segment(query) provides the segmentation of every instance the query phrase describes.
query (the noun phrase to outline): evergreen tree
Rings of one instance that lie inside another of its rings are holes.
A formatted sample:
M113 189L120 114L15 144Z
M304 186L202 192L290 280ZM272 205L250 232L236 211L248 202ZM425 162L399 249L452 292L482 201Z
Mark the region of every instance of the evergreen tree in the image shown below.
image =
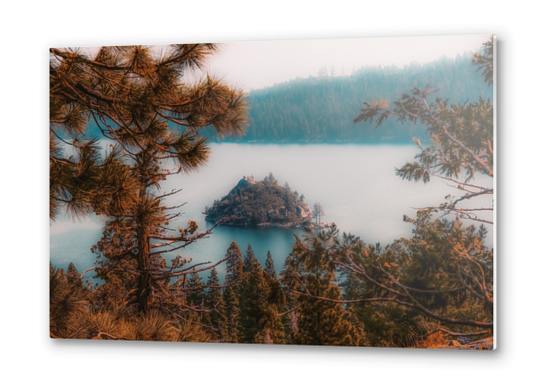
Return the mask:
M239 294L238 290L234 287L230 285L225 288L223 295L225 310L225 318L226 316L224 331L225 339L231 342L235 343L239 342Z
M226 339L228 339L235 343L239 341L239 309L240 305L239 298L240 285L243 278L243 263L241 253L236 243L232 242L226 253L227 263L225 280L226 284L223 295L225 310L225 333Z
M285 304L286 313L282 320L285 327L285 335L288 342L292 343L298 330L298 313L299 303L297 299L297 295L288 288L299 288L299 282L297 279L297 275L298 271L303 270L303 266L299 264L299 260L290 254L286 259L282 270L280 274L281 283L284 287L283 291L285 296Z
M195 274L191 274L188 280L188 288L189 288L187 297L187 301L188 305L202 309L204 304L204 287L201 279L197 273L193 273Z
M258 262L254 254L254 252L250 244L249 243L246 253L245 260L244 258L243 272L248 273L252 271L255 267L255 265L259 263Z
M319 224L321 221L321 216L324 216L325 214L322 205L318 202L314 204L313 209L313 216L315 219L317 224Z
M153 53L149 47L101 47L93 57L68 49L50 49L51 158L51 199L52 215L60 202L77 211L85 213L90 209L108 218L103 238L94 250L102 257L101 275L106 281L115 275L132 274L136 281L122 277L128 283L125 287L141 312L168 305L175 313L174 303L177 297L161 286L173 278L196 272L183 268L188 261L179 256L168 266L162 255L179 250L211 232L196 233L197 223L190 222L188 228L180 228L177 234L172 235L164 228L181 213L171 213L164 199L179 191L164 193L160 191L160 184L169 174L193 171L206 162L209 155L209 148L200 130L209 125L220 135L242 134L246 123L245 110L246 102L242 93L209 76L195 85L190 85L182 79L187 68L204 69L208 56L218 50L214 44L196 44L191 45L172 45L160 54ZM113 142L113 148L102 164L97 157L98 149L95 141L72 142L80 153L74 162L60 158L61 149L57 145L66 129L68 134L81 135L90 119L95 124L101 136ZM75 179L92 180L87 184L72 186L74 177L73 163L77 163ZM79 190L93 198L77 199ZM103 171L95 171L96 166L103 166ZM103 194L97 188L105 185Z
M50 296L50 336L53 338L86 338L87 334L88 320L88 314L89 296L88 292L81 284L77 284L74 279L69 278L74 275L65 274L63 270L55 269L50 264L50 278L49 282Z
M351 275L345 282L345 303L365 325L372 345L391 346L413 346L426 334L432 331L441 332L445 335L453 333L459 336L465 332L471 336L491 334L493 329L493 252L482 243L487 232L482 225L478 230L473 226L464 227L460 221L432 220L432 210L419 210L416 219L405 217L405 221L415 225L414 238L398 240L384 249L379 246L367 246L357 238L347 237L340 242L337 238L338 250L335 255L335 262L343 267L345 275Z
M240 341L246 343L285 344L285 333L281 318L277 316L279 307L283 306L284 298L279 282L269 279L267 273L261 269L259 264L256 259L251 271L244 274L240 294Z
M213 331L219 340L227 340L228 336L227 332L228 328L226 313L226 306L221 292L218 275L215 268L213 268L209 276L207 283L207 289L205 295L205 307L211 310L208 317L211 327L219 331Z
M270 251L268 251L265 266L265 270L269 279L276 280L276 273L273 260Z
M267 293L267 289L262 271L259 264L255 258L254 262L251 266L251 270L244 274L240 287L240 337L239 341L245 343L254 343L256 334L261 330L255 318L254 314L258 307L264 303Z
M243 275L244 265L241 253L236 243L232 242L226 253L227 264L226 265L226 275L225 280L226 284L237 285L241 280Z
M337 229L333 227L330 231L321 232L317 235L309 234L303 242L297 236L293 252L285 269L281 275L286 288L297 296L297 300L300 305L297 311L297 331L294 335L292 342L298 344L321 345L359 345L363 337L363 331L354 327L349 320L351 314L343 308L341 288L336 284L335 267L333 260L335 249L334 241L337 234ZM316 297L325 297L330 299L325 301L316 299Z

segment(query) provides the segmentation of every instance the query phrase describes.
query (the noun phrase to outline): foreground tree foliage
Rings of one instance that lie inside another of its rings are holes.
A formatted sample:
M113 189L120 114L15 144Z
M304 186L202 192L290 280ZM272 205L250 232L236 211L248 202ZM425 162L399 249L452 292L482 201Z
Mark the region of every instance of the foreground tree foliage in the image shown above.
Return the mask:
M94 290L84 285L81 281L81 277L71 265L68 273L51 267L50 273L50 335L54 338L126 340L179 341L212 341L212 335L198 322L191 319L187 321L176 320L160 311L152 310L145 313L139 313L119 302L114 303L114 305L104 306Z
M196 223L190 221L187 228L169 229L170 223L181 215L174 212L180 206L166 206L165 199L180 191L162 192L159 185L169 174L194 171L208 160L209 150L200 130L209 125L220 135L240 134L244 133L246 104L243 93L208 75L194 84L185 83L183 76L187 70L204 68L207 57L218 50L214 44L170 45L160 53L148 47L102 47L92 56L68 49L50 49L51 155L50 159L51 181L51 219L55 218L62 206L75 215L93 212L108 218L103 237L93 250L98 256L96 275L107 282L96 291L104 300L100 306L104 308L121 303L141 313L158 310L186 320L180 313L191 307L183 294L186 284L171 284L172 279L211 269L222 262L204 267L209 262L201 261L187 268L189 261L173 253L210 234L211 230L199 233ZM97 139L86 139L83 135L89 120L98 125L104 143L110 143L110 149L102 159ZM62 151L72 151L76 155L64 156ZM171 264L163 257L171 255Z
M386 99L366 102L355 122L376 120L377 128L390 116L396 116L399 122L420 122L427 127L432 145L424 149L418 139L413 138L422 149L415 162L407 164L397 170L397 175L404 179L428 182L434 176L453 184L463 194L458 199L447 195L447 202L438 206L419 210L415 220L405 216L404 220L415 225L414 236L411 240L401 239L383 249L379 246L368 246L358 238L345 234L341 240L334 231L323 234L310 236L303 244L297 243L297 247L304 250L305 258L314 269L315 259L323 266L335 265L343 275L344 298L310 287L299 272L294 273L287 286L300 299L305 298L330 303L345 304L356 317L354 323L364 325L371 345L396 346L420 346L420 340L437 332L446 335L476 337L493 333L493 251L483 244L487 231L483 225L477 230L474 226L464 227L460 218L490 224L494 222L477 216L483 211L493 211L493 207L466 208L458 206L460 202L484 195L493 195L493 188L475 184L471 181L477 173L493 178L493 103L489 100L448 106L447 102L438 98L431 102L428 97L434 90L429 87L425 89L414 88L411 95L403 95L391 109ZM491 86L493 77L493 39L485 44L483 52L474 56L474 63L481 66L485 81ZM432 221L432 212L456 213L456 221L438 220Z
M341 289L337 284L336 271L335 265L332 261L334 248L334 242L338 232L335 227L330 230L316 235L311 233L303 240L296 237L296 243L281 275L282 282L287 290L300 296L294 301L298 306L293 309L296 314L296 328L292 336L292 342L296 344L357 346L363 344L363 329L354 327L349 320L351 313L343 307ZM320 300L321 296L328 300Z
M493 186L487 187L472 182L476 174L494 177L493 130L493 103L488 99L480 98L477 102L458 104L448 106L448 101L437 98L432 102L428 97L437 90L428 87L424 89L415 87L411 94L405 94L394 103L395 107L391 108L386 100L376 100L365 102L360 114L353 122L376 121L376 128L390 117L396 117L398 122L421 122L427 129L432 145L424 149L419 139L413 138L422 150L416 157L417 161L407 164L396 170L397 175L408 180L428 182L433 178L438 178L452 184L462 195L457 198L451 195L446 196L446 202L435 208L445 213L455 213L458 218L493 224L493 219L488 220L479 217L480 212L488 211L493 213L493 206L483 206L472 208L459 207L460 202L484 195L493 195ZM483 70L484 79L488 85L493 85L493 39L484 44L483 52L475 55L473 62Z
M404 218L415 226L413 239L400 239L387 247L367 245L357 237L344 234L341 238L336 229L307 236L303 241L298 238L288 267L282 272L284 287L297 296L297 302L303 305L297 310L299 329L297 340L302 344L309 337L309 344L323 344L319 339L319 329L323 328L322 333L329 344L333 344L331 335L336 332L338 345L356 345L356 335L361 333L366 339L363 343L376 346L414 346L434 330L448 335L487 336L493 332L493 251L488 249L483 243L486 232L485 228L463 227L462 223L443 220L431 220L431 211L419 211L416 219ZM338 285L334 284L336 271L340 272L343 294Z
M196 222L189 222L189 227L171 231L167 225L181 214L174 212L175 207L165 205L165 199L178 191L160 192L160 184L169 174L193 171L206 162L209 154L205 139L198 134L203 127L211 126L221 135L242 134L245 123L245 100L242 93L208 76L192 86L182 81L186 70L203 68L207 57L218 49L214 44L171 45L163 53L153 53L149 47L101 47L93 58L71 50L51 49L50 82L52 143L57 144L59 140L72 145L82 154L71 161L75 170L59 168L57 152L52 151L51 164L52 208L61 202L78 214L91 211L109 217L102 240L93 250L100 258L97 276L114 283L126 292L126 300L136 303L138 310L144 312L151 308L164 305L175 306L177 288L168 287L169 279L209 269L214 266L191 270L184 267L189 261L177 256L169 266L162 255L177 251L210 233L197 233ZM82 133L90 118L97 124L104 138L110 141L113 148L102 163L97 154L96 140L82 143L76 138L70 143L62 139L62 134L76 136Z

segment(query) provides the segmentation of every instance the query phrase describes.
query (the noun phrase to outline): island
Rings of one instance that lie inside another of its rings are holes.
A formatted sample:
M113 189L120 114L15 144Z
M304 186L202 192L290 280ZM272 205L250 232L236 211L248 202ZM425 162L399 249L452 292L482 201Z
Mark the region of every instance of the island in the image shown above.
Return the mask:
M305 202L304 194L299 195L297 191L292 191L287 182L282 187L271 173L262 180L254 180L254 176L244 176L230 192L219 200L215 200L212 207L206 207L204 212L206 221L215 223L220 221L220 225L242 227L265 227L269 226L291 228L330 228L334 223L321 223L320 218L323 214L323 209L319 203L315 203L315 210L311 209Z

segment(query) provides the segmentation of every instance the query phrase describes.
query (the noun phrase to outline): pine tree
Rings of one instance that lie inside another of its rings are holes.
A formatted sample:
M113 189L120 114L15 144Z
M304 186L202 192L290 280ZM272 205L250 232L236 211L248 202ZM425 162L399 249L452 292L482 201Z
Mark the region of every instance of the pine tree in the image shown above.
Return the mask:
M265 266L265 271L266 271L269 278L272 279L276 280L276 278L277 278L273 260L270 251L268 251Z
M241 252L235 242L232 242L226 253L227 264L226 269L226 275L225 280L226 284L236 284L240 283L243 275L244 265L242 258Z
M227 263L225 281L227 285L224 290L223 297L225 309L225 339L235 343L239 342L239 309L240 305L239 298L240 285L243 278L243 263L241 253L236 243L232 242L226 253Z
M189 292L187 296L187 301L188 305L202 309L203 309L204 299L204 287L201 279L197 273L195 273L189 276L188 283Z
M255 267L255 265L259 263L258 262L254 254L254 252L250 244L249 244L247 248L245 259L244 258L243 272L248 273L252 271Z
M67 274L62 270L56 269L50 265L50 278L49 282L50 296L50 336L53 338L86 338L88 329L88 315L89 295L87 290L73 279L73 275Z
M350 313L344 309L341 300L341 288L335 284L335 266L333 262L334 242L337 231L336 227L322 233L321 231L318 235L310 234L302 242L297 236L294 248L287 265L281 274L283 282L288 290L295 295L300 308L296 310L297 330L293 336L292 342L296 344L321 345L359 345L363 335L361 330L354 327L349 321ZM319 300L315 297L325 297L331 299L326 301Z
M174 313L177 296L162 286L174 278L209 269L187 270L185 266L189 261L178 255L169 266L162 255L177 251L211 232L197 233L196 222L189 222L188 228L178 228L178 234L171 235L165 228L180 215L164 203L166 198L180 191L160 192L160 184L168 175L196 170L208 160L209 148L200 130L211 125L218 135L243 134L246 121L246 101L241 91L229 87L217 79L207 76L195 85L187 84L182 77L187 69L204 69L208 56L218 50L214 44L171 45L159 55L147 47L101 47L93 57L68 49L50 49L51 156L51 216L64 203L75 213L93 211L108 218L104 237L95 249L102 261L100 267L104 279L120 278L130 296L130 301L141 312L166 307ZM113 148L102 162L98 157L99 149L96 141L71 141L79 153L73 161L62 157L60 142L65 141L63 134L82 136L89 121L95 123L102 137L113 142Z
M313 216L315 219L317 224L319 224L321 221L321 216L324 216L325 214L322 205L318 202L314 204L313 209Z
M298 325L297 321L298 315L297 311L299 306L297 295L292 292L289 288L299 288L299 282L297 278L298 271L303 269L296 257L295 260L290 253L284 263L282 271L280 273L280 280L281 284L284 288L283 291L285 298L285 309L286 314L283 318L283 323L285 327L285 335L288 342L291 343L298 331Z
M212 311L208 314L208 319L211 327L219 331L213 331L219 340L227 340L227 331L226 306L220 288L218 275L215 268L213 268L209 276L207 283L207 290L205 294L205 307Z
M285 333L281 318L277 316L278 312L278 308L284 304L284 297L279 283L275 280L269 279L267 273L261 269L259 264L256 259L252 269L244 275L241 285L240 298L240 341L246 343L285 344Z
M267 293L267 289L264 278L259 264L255 258L254 262L251 266L251 270L244 274L240 287L240 337L239 341L245 343L253 343L260 330L258 323L255 317L255 312L257 312L260 306L264 304Z
M293 343L299 344L316 345L330 345L353 346L359 345L360 339L359 330L356 330L349 320L350 316L349 312L344 309L341 303L324 302L314 299L301 296L298 299L301 306L299 311L298 330L294 338ZM307 290L319 295L323 295L328 298L338 300L342 299L340 287L331 283L330 277L320 278L312 276L307 277L306 286Z

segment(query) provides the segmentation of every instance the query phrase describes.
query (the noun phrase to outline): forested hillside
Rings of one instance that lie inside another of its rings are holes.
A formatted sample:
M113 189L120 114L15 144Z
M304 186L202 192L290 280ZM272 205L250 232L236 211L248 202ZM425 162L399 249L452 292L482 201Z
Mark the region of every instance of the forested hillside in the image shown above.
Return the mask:
M354 125L352 116L357 116L364 101L380 99L391 101L396 100L404 93L409 93L413 87L424 87L428 85L441 90L433 96L449 100L451 104L477 101L481 97L492 100L493 89L485 84L476 67L472 65L472 55L466 54L455 59L445 58L422 65L416 63L403 67L371 67L358 69L350 76L331 77L325 76L294 80L251 92L248 99L250 105L249 122L245 136L220 139L209 129L204 132L212 141L269 142L399 142L410 141L413 136L425 138L425 127L411 123L406 123L402 126L397 124L394 119L384 122L378 130L368 125Z
M354 124L352 116L357 116L363 103L368 100L396 100L402 95L410 92L413 87L422 87L430 86L438 90L431 99L439 97L453 104L476 101L481 97L492 100L493 96L493 88L486 85L483 78L472 63L472 55L466 54L452 59L444 57L439 60L424 64L413 63L402 68L394 66L386 67L366 67L358 69L349 76L320 76L294 80L262 89L251 91L248 97L249 107L246 135L221 137L210 127L204 128L202 134L211 141L242 142L366 142L370 143L381 142L408 142L415 136L424 140L426 136L423 126L409 122L402 125L396 123L394 119L387 120L377 131L374 126ZM86 132L93 136L100 136L101 132L92 120ZM170 121L172 128L176 124Z

